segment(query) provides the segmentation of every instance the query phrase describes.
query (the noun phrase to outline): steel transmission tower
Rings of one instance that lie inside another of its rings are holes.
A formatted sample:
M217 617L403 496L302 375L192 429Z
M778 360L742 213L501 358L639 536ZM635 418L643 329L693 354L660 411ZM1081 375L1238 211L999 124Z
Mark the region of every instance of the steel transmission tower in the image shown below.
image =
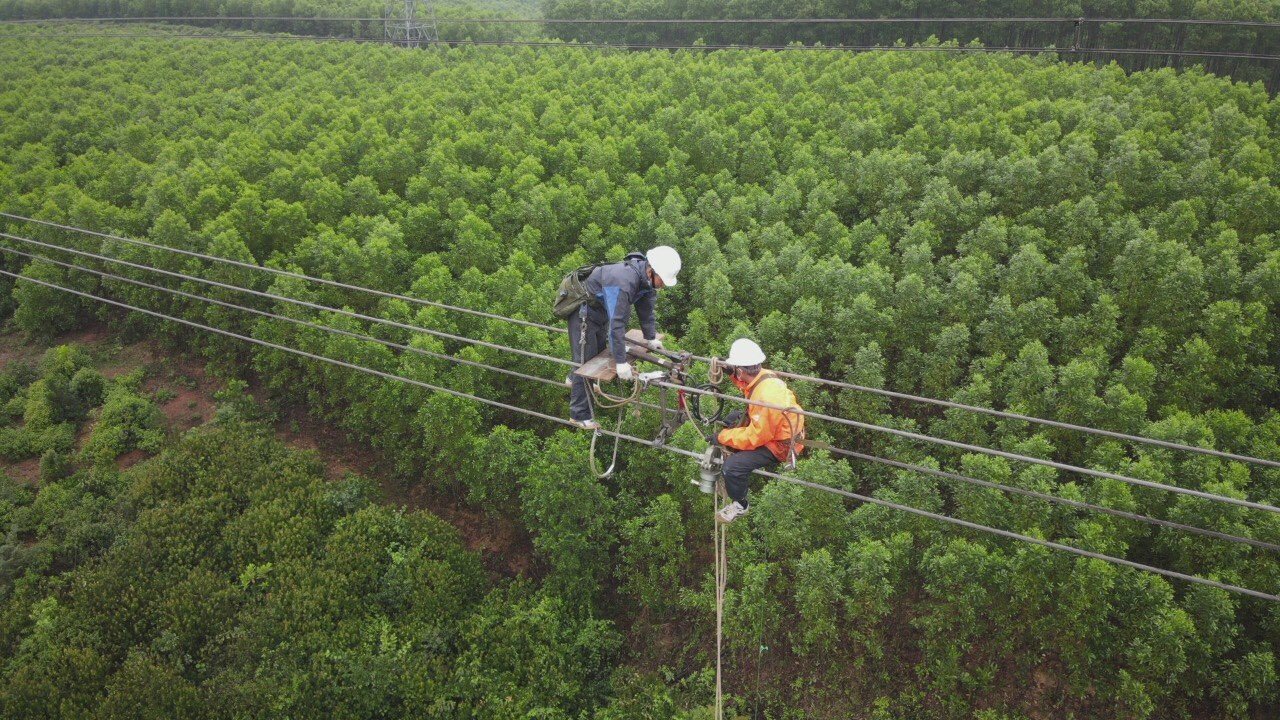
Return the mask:
M425 44L433 44L439 42L434 5L434 0L387 0L384 11L384 32L387 40L408 47L418 47Z

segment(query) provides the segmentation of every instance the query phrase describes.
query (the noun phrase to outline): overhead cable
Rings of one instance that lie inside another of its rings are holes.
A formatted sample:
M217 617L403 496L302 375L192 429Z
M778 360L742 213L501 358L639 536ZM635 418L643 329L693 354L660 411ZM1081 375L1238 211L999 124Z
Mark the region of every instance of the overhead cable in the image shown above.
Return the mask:
M863 495L781 474L758 470L756 474L816 490L830 493L986 533L1043 546L1053 549L1189 582L1280 603L1279 596L1198 576L1177 572L971 522L870 496ZM0 275L62 291L85 298L229 337L272 349L332 364L383 378L407 383L416 386L573 427L572 421L448 388L343 361L146 309L0 269ZM698 459L700 454L628 435L600 429L599 433Z
M778 370L772 370L775 374L792 379L915 402L969 411L1006 419L1026 422L1126 441L1221 458L1234 461L1276 468L1280 468L1280 462L1212 449L1030 416L928 397L914 395L835 380ZM564 328L414 297L331 280L158 244L137 239L103 233L85 228L32 218L0 211L0 216L135 245L184 255L252 270L260 271L420 305L424 305L562 334L568 331ZM695 355L694 359L709 363L713 358Z
M271 319L279 320L325 332L379 344L389 348L433 358L561 388L568 389L567 385L560 380L533 375L396 342L370 335L346 330L220 300L103 271L1 246L0 251L54 264L69 269L91 273L108 280L125 282L134 285L236 310L240 310ZM662 410L660 406L637 399L634 404L651 409ZM342 314L340 309L318 305L325 311ZM155 268L150 268L157 272L165 272Z
M1099 513L1237 543L1246 544L1274 551L1280 551L1280 544L1230 534L1108 507L1062 497L1015 486L993 482L921 465L903 462L835 447L824 447L828 452L901 469L1037 499L1051 503Z
M597 49L644 50L678 50L707 51L726 50L868 52L929 52L1039 54L1160 55L1164 56L1273 61L1280 60L1280 55L1227 51L1203 51L1172 49L1167 50L1132 48L1058 48L1050 46L917 45L808 45L799 43L780 45L746 44L672 44L650 43L590 43L558 41L494 40L457 40L441 39L439 43L452 45L554 47Z
M662 381L655 381L657 386L681 388L690 393L711 396L730 401L813 418L865 430L889 434L908 439L941 445L971 452L1000 457L1010 460L1050 467L1055 469L1123 482L1128 484L1166 491L1273 513L1280 513L1280 508L1270 505L1201 491L1053 461L1022 454L1008 452L936 437L919 433L867 423L794 407L787 407L743 397L695 387L680 386Z
M1116 56L1132 55L1275 61L1280 60L1280 56L1243 52L1097 47L1085 48L1041 46L917 45L809 45L798 43L782 45L748 44L600 43L567 41L503 40L479 40L442 38L436 41L420 43L424 47L436 45L462 46L537 47L598 50L684 50L701 52L725 50L795 52L839 52L978 53L1101 55ZM64 33L60 34L0 33L0 40L16 40L57 41L81 39L123 39L257 41L344 42L371 44L401 45L406 41L382 37L324 36L258 33L237 35L222 34L168 33Z
M1280 468L1280 462L1195 446L1069 423L950 401L926 397L778 370L771 370L774 374L788 378L888 397L989 415L998 418L1025 422L1112 438L1128 442L1144 444L1173 450L1190 452L1240 462L1276 468Z
M1175 18L1038 17L872 17L850 18L827 17L765 18L517 18L495 17L438 17L436 23L501 24L662 25L752 25L830 24L835 25L872 24L906 24L969 23L992 24L1141 24L1277 28L1280 23L1269 21ZM1 24L164 22L200 21L205 22L234 21L369 22L385 22L386 17L313 16L191 16L169 15L162 16L60 17L3 19Z
M1147 565L1030 536L987 526L905 505L847 491L764 470L757 470L756 474L813 489L828 492L864 502L878 505L939 521L952 523L960 526L1054 549L1162 575L1273 601L1280 601L1280 596L1270 594Z
M0 217L33 223L148 248L172 252L205 260L227 264L243 268L326 285L342 289L366 293L385 298L399 300L413 304L432 307L540 329L557 329L547 325L425 299L345 283L327 279L212 255L100 232L84 228L37 219L0 211Z
M89 273L111 281L118 281L230 309L242 311L271 319L278 320L329 333L380 344L388 348L485 370L521 379L552 385L563 389L567 389L562 381L512 370L392 341L366 334L325 325L220 300L119 275L1 246L0 251L52 264L73 270ZM334 308L329 308L325 312L341 312Z
M176 16L127 16L105 17L64 17L0 19L0 25L13 25L77 23L109 23L154 22L174 23L184 21L214 22L219 21L290 21L313 22L383 22L387 19L382 17L304 16Z
M0 245L0 251L49 263L72 270L90 273L107 280L118 281L194 300L355 339L380 344L386 347L565 389L564 384L558 380L528 374L395 342L365 334L346 330L265 311L130 278L6 247ZM831 453L842 455L1030 497L1079 509L1088 510L1136 521L1276 551L1280 551L1280 545L1107 507L969 477L957 474L833 447L826 447ZM634 404L660 410L659 406L633 399Z
M794 413L860 429L891 434L906 438L1053 468L1201 498L1280 514L1280 509L1269 505L1131 477L974 445L801 409L787 408L720 392L659 381L654 381L655 385L697 394ZM320 304L152 267L86 251L54 245L0 231L0 237L148 271L322 311L331 312L364 321L377 323L413 332L418 332L577 368L573 361L423 327L331 307Z
M233 291L340 315L413 332L431 335L440 338L470 344L577 368L578 363L562 358L533 352L419 326L323 305L304 300L239 286L123 260L109 256L43 242L8 233L0 232L0 237L16 241L95 259Z

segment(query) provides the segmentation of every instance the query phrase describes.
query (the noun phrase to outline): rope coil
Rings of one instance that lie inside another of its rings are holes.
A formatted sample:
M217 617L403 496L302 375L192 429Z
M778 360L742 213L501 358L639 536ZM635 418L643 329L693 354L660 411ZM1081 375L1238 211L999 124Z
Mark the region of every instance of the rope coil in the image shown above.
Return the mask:
M713 386L718 386L722 383L724 374L724 368L719 358L715 357L711 357L708 361L708 382Z

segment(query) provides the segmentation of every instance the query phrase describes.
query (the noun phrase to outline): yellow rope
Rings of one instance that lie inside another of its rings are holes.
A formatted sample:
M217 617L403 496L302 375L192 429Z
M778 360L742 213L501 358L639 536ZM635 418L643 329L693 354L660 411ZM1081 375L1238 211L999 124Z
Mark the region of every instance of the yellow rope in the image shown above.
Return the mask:
M714 712L714 720L724 720L722 679L722 657L724 601L727 585L727 527L718 520L718 514L723 505L727 505L729 500L723 492L723 476L717 481L713 495L713 549L715 570L716 638L716 670ZM690 413L688 417L700 434L704 434L703 425Z
M723 366L718 358L712 357L710 360L708 370L708 380L711 385L719 385L723 379Z
M604 479L611 477L616 467L622 428L625 417L625 409L620 407L618 414L617 422L613 431L614 440L610 464L604 472L599 469L596 457L596 451L597 441L603 433L598 429L594 432L589 446L589 468L598 479Z
M727 549L726 545L727 529L713 514L714 533L713 538L716 591L716 680L714 712L714 720L723 720L724 714L722 684L722 656L724 600L727 583ZM722 506L718 491L713 499L713 512L717 514Z
M632 387L630 393L626 396L614 396L608 393L601 388L599 381L595 381L589 385L592 392L597 398L596 402L597 406L607 409L613 409L633 403L639 397L643 387L642 383L638 381L632 383Z
M615 397L605 392L600 386L599 381L589 383L590 394L597 396L592 406L604 409L618 409L617 423L614 429L614 440L610 465L603 472L599 469L596 457L596 445L601 433L598 429L593 435L589 450L589 467L599 480L610 477L615 470L621 438L620 435L625 417L626 406L631 405L639 396L642 389L642 383L634 382L630 395L625 397Z

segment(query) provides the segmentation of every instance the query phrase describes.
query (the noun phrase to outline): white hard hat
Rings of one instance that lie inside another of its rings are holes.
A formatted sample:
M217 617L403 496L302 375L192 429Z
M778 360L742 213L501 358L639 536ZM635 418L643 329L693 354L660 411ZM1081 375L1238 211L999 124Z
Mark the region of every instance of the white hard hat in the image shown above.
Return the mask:
M674 248L664 245L652 248L647 252L646 257L650 267L659 277L665 286L675 286L677 282L677 276L681 269L682 263L680 255Z
M759 345L750 339L742 338L734 341L731 347L730 352L725 364L737 367L748 367L762 364L767 358Z

